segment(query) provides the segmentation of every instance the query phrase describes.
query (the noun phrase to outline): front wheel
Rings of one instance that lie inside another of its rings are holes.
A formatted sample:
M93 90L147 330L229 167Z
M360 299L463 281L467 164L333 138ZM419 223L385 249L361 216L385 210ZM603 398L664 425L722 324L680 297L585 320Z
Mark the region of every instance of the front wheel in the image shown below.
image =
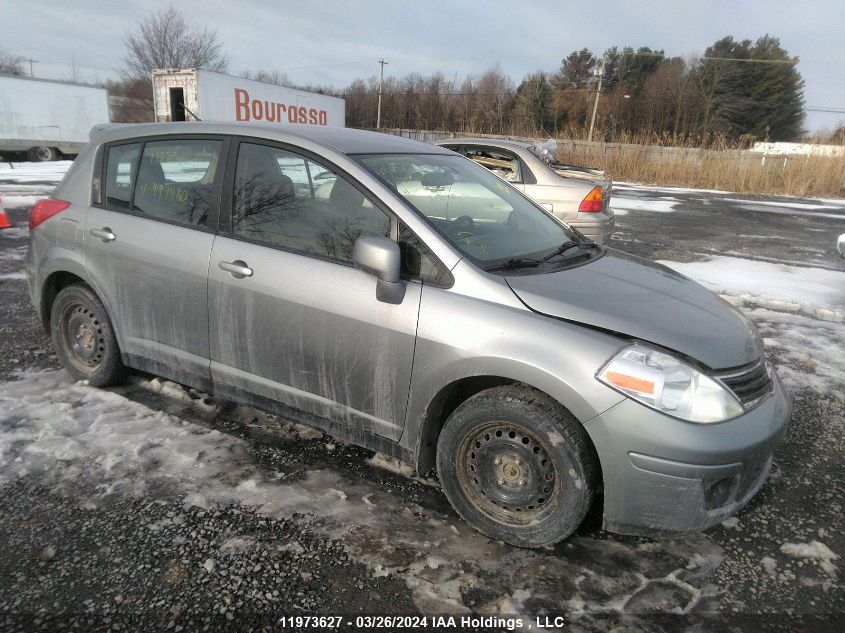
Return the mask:
M474 528L492 538L521 547L538 547L562 541L579 526L591 505L597 478L596 460L583 427L568 411L545 394L526 387L506 386L486 390L472 397L458 407L448 419L438 439L437 454L437 470L444 492L459 515Z
M120 353L114 331L104 306L94 292L87 285L75 284L63 288L56 297L51 308L51 334L54 347L63 366L76 380L86 380L93 386L100 387L119 381L125 374L125 368L121 361Z

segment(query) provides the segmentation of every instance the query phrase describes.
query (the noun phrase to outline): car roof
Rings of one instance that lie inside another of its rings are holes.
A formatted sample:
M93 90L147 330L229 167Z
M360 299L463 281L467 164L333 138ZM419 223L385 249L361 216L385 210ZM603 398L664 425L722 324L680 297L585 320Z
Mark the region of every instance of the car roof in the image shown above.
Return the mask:
M457 144L468 143L480 145L497 146L511 147L527 149L533 146L528 142L494 138L472 137L462 137L464 138L444 139L433 142L439 145L442 144Z
M249 136L270 140L295 143L299 140L306 140L344 154L388 154L392 153L437 154L451 155L452 151L429 144L384 133L348 128L308 125L284 126L262 123L232 122L212 122L203 121L137 124L112 124L95 126L91 131L91 141L104 142L157 135L204 134L219 134Z

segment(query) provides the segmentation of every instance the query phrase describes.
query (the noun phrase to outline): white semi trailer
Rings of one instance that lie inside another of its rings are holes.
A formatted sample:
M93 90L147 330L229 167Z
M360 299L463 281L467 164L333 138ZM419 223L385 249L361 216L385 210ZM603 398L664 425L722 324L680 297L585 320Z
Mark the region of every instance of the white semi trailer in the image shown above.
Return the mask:
M10 76L0 76L0 155L6 156L25 153L30 160L43 161L56 160L65 155L76 155L88 140L90 129L95 125L109 123L109 108L107 90L75 83Z
M202 120L207 121L225 121L262 122L282 126L315 125L344 127L345 123L345 101L340 98L295 89L210 71L194 69L165 69L153 71L155 118L156 122Z

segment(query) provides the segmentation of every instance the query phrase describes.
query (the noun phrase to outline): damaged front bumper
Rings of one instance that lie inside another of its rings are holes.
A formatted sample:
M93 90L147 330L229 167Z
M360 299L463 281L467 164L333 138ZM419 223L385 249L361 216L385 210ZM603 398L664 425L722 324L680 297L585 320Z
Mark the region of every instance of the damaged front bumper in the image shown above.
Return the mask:
M704 530L722 521L742 508L762 487L771 469L774 451L786 433L791 415L791 403L779 379L775 375L772 393L763 403L741 416L722 423L702 424L679 421L627 399L585 424L600 459L604 488L604 528L617 533L634 534L682 533Z

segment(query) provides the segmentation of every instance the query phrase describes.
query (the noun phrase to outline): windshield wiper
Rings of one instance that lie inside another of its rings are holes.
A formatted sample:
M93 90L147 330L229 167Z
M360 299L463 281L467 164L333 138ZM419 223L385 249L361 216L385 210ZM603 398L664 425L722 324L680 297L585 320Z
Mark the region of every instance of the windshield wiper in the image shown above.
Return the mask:
M530 258L521 258L512 258L502 264L492 266L483 268L486 271L491 271L512 270L526 268L536 267L544 263L544 261Z
M563 254L573 248L579 247L580 248L591 248L596 246L595 242L586 239L582 240L570 241L563 244L551 253L543 257L542 261L546 262L555 257Z

